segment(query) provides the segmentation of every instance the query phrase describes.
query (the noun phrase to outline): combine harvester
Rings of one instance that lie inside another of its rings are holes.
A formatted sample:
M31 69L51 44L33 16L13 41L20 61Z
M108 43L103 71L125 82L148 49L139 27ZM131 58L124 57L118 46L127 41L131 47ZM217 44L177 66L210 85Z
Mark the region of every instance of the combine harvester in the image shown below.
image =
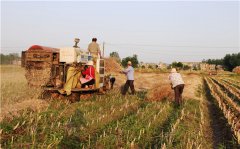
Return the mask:
M76 101L80 100L80 95L85 94L91 94L95 92L99 92L101 93L108 89L109 89L109 83L107 78L105 75L105 63L104 59L99 56L95 61L94 67L95 69L95 85L91 88L82 88L79 80L77 77L77 84L75 80L75 85L71 86L70 90L66 91L66 86L71 80L74 84L74 76L81 73L81 68L85 66L88 61L92 61L92 57L88 51L84 51L80 49L77 45L79 43L79 39L77 37L75 40L75 44L73 47L61 48L60 49L47 47L36 45L31 46L28 50L22 52L22 67L25 67L26 71L25 75L29 86L36 87L41 87L43 90L41 97L44 98L48 97L50 95L70 95L70 101ZM73 71L70 75L68 71L70 67L72 72Z

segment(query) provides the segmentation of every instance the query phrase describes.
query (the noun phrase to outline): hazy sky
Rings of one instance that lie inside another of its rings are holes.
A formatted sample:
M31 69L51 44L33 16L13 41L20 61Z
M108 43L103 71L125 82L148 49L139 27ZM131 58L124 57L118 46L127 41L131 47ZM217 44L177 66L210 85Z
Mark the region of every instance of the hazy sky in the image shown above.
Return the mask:
M187 1L183 2L177 1L166 2L162 1L156 2L76 2L54 2L46 1L44 2L1 2L1 53L6 53L19 52L26 49L35 44L53 47L60 47L73 46L73 41L75 37L80 37L80 47L86 49L92 37L97 37L101 47L104 40L105 42L105 55L109 55L110 52L115 51L119 53L121 58L137 54L140 61L149 62L163 62L170 63L173 61L199 61L210 58L221 58L228 53L235 53L240 52L240 1L227 2Z

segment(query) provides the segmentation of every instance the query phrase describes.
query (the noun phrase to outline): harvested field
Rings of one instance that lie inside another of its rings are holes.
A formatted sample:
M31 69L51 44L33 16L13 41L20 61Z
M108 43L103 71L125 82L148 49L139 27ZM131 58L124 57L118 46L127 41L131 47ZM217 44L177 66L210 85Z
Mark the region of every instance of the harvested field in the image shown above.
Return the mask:
M216 100L211 92L216 92L223 93L223 88L227 93L228 87L232 89L230 93L237 96L238 83L232 86L230 80L238 79L238 75L233 77L224 75L224 81L219 81L219 84L209 81L209 84L203 83L200 75L184 73L182 75L186 84L183 96L185 103L180 107L176 107L172 102L173 94L168 81L168 73L135 73L135 86L137 91L136 95L131 95L121 96L119 89L126 81L126 76L115 71L116 83L113 90L109 91L104 95L93 95L86 99L71 104L60 100L42 100L37 98L38 92L36 89L27 87L27 82L24 78L24 69L16 66L1 66L2 79L1 84L2 97L1 104L1 144L3 148L45 148L50 145L53 148L158 148L170 148L174 149L189 148L197 148L201 149L212 148L238 148L239 145L234 137L236 131L232 132L231 128L239 123L228 123L228 119L224 118L225 115L215 102ZM211 85L216 85L216 90L210 89ZM225 81L226 86L220 86ZM231 101L229 105L234 105ZM19 75L16 76L16 70ZM222 129L224 132L219 133ZM221 102L221 100L216 101Z
M146 99L149 101L160 101L166 99L171 100L169 101L173 101L174 99L174 94L169 84L162 84L158 86L156 86L150 90L147 94Z
M25 69L20 67L21 66L15 66L7 65L5 66L1 66L1 113L0 120L7 116L7 118L10 114L13 115L17 115L19 111L25 110L25 109L29 108L33 110L34 111L41 109L41 107L45 107L49 104L45 101L38 98L41 91L40 89L29 87L26 79L24 75L25 75Z
M37 112L35 111L39 111L47 107L48 106L48 102L45 101L40 99L27 99L29 100L25 100L21 102L19 102L1 107L1 112L0 121L4 120L3 119L3 118L7 118L11 119L13 115L14 116L19 116L19 112L27 109Z

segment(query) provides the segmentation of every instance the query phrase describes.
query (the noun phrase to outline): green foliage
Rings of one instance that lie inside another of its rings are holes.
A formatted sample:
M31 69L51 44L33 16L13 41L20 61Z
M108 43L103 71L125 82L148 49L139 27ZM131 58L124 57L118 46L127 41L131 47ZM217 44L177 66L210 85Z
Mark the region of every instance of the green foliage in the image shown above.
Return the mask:
M149 65L148 68L151 69L157 69L158 67L158 65Z
M174 68L177 68L182 69L183 68L183 64L180 62L174 62L170 65Z
M137 68L139 63L138 60L138 58L136 54L134 54L131 58L130 56L122 59L122 66L126 67L129 60L130 61L132 62L132 66L135 68Z
M203 60L202 62L210 64L221 65L223 65L223 59L209 59L207 60Z
M183 68L183 70L189 70L191 67L187 65L184 65Z
M202 62L208 63L209 64L222 65L229 71L233 71L231 70L237 66L240 66L240 53L234 53L232 54L226 54L224 58L220 59L213 59L203 60Z
M1 56L0 58L1 60L0 59L0 64L13 64L11 63L15 60L20 60L19 54L17 53L11 53L7 55L1 54L0 55Z
M148 66L149 69L153 69L153 66L151 65Z
M190 144L194 148L212 148L207 145L215 141L211 137L211 133L205 140L204 136L208 135L208 130L212 130L206 123L211 121L207 117L208 111L203 110L209 106L203 100L195 99L187 99L184 96L184 103L181 107L176 106L166 99L165 101L157 102L145 100L147 91L141 92L137 92L135 96L131 95L122 96L117 89L110 91L103 95L96 95L86 100L82 100L76 103L71 103L58 100L47 101L49 106L38 111L34 111L30 109L19 112L17 116L10 118L3 119L0 124L1 128L1 142L2 148L91 148L163 148L163 143L168 148L188 148ZM240 78L235 73L234 76L227 76L234 82ZM202 97L201 92L202 88L198 85L197 97ZM218 118L223 119L222 116Z
M230 54L232 55L228 54L223 58L223 63L226 68L230 71L233 71L231 70L237 66L240 66L240 52L236 54Z
M75 127L79 127L86 124L86 120L84 118L83 113L80 109L76 109L76 110L73 116L72 117L70 124L71 126Z
M81 143L78 137L74 135L69 135L71 136L64 136L60 143L59 142L58 148L67 148L65 149L70 148L68 149L82 148Z
M195 67L194 65L193 70L199 70L199 69L196 65Z
M118 53L119 52L111 52L110 55L110 57L115 58L117 61L118 62L120 63L121 61L121 59Z

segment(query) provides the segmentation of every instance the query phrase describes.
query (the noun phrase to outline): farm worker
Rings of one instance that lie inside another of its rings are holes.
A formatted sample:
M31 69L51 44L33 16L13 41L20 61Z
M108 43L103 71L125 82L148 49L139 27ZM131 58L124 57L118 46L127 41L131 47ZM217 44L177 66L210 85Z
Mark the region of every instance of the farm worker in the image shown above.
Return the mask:
M97 42L97 38L92 38L92 42L88 45L88 52L92 55L94 63L95 62L96 62L97 57L98 59L98 54L101 58L101 53L99 45Z
M87 66L86 70L82 71L82 75L86 76L84 78L80 78L80 81L82 85L82 87L85 87L90 86L91 89L95 83L95 70L93 66L93 61L88 61L86 65Z
M134 93L135 95L134 82L134 67L133 69L131 61L128 61L128 67L123 71L121 72L125 74L126 74L127 78L127 80L124 86L123 91L123 95L126 95L127 90L128 91L130 85L130 87L133 95Z
M110 74L110 79L111 89L113 89L113 84L114 86L115 80L116 80L114 75Z
M175 101L177 105L183 104L182 103L182 95L184 87L184 82L180 74L180 73L177 72L175 68L172 68L171 72L169 76L169 80L171 81L171 86L173 90L174 88L175 96Z

